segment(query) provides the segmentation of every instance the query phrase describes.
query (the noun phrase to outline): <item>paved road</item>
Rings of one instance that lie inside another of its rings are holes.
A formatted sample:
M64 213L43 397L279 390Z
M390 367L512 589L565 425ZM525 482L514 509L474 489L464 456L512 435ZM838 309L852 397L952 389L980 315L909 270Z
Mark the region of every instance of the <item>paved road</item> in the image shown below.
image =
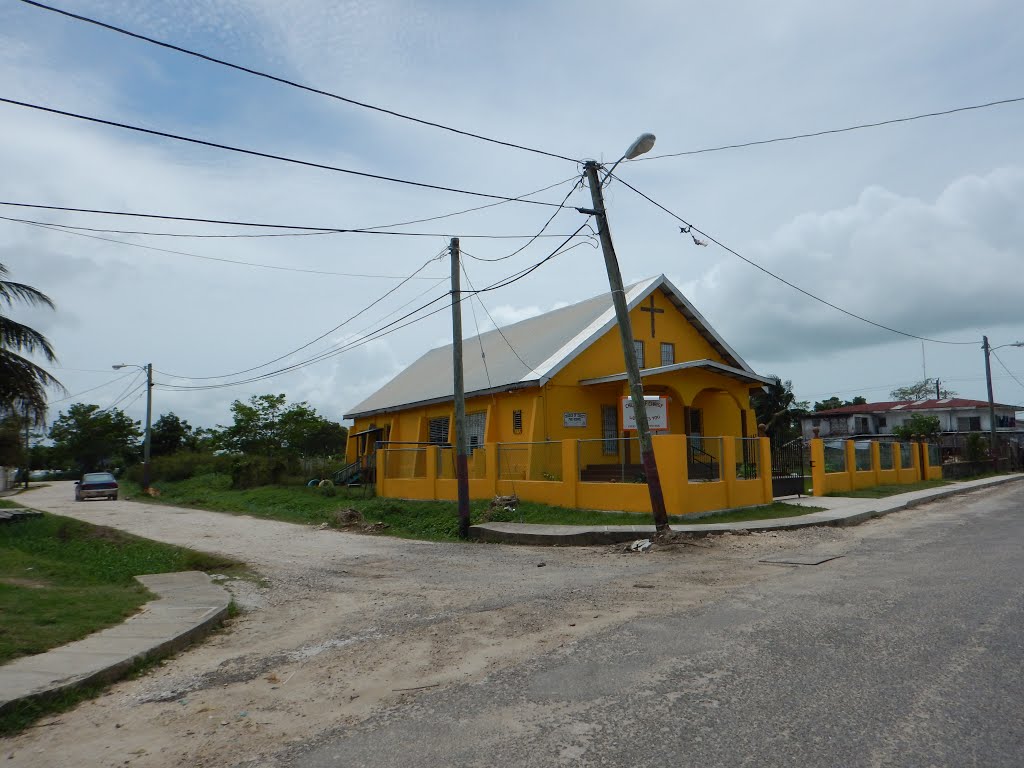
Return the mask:
M1024 764L1024 557L1024 489L1017 485L947 501L902 517L899 526L870 523L838 559L818 565L805 565L698 606L613 628L478 681L421 695L285 757L294 766L787 766L1014 767Z

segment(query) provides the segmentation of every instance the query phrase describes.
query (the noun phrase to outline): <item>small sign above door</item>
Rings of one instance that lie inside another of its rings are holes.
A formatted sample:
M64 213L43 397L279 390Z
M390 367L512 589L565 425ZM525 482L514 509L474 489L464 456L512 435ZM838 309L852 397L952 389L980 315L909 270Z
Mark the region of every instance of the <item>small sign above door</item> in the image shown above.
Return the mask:
M583 412L563 412L563 426L567 428L584 428L588 426L588 420L587 413Z

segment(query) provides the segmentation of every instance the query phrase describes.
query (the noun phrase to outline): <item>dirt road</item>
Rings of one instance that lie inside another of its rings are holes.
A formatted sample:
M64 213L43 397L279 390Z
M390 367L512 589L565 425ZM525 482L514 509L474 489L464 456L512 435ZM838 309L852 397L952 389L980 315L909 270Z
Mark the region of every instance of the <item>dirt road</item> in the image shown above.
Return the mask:
M419 542L339 532L237 516L121 501L72 502L72 484L58 483L18 497L26 505L170 543L228 555L248 562L261 578L226 583L244 612L221 632L160 665L141 678L116 684L105 694L0 744L6 766L280 766L289 747L355 724L425 691L435 693L451 683L474 680L559 647L569 653L580 638L639 617L657 616L706 601L764 578L780 577L787 569L757 562L761 557L789 550L839 551L860 529L820 529L702 539L643 554L625 554L619 546L561 549Z

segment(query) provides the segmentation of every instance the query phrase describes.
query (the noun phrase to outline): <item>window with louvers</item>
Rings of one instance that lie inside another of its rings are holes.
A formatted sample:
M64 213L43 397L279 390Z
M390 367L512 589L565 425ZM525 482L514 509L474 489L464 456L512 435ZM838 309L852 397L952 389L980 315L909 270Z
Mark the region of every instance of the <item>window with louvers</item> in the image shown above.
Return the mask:
M484 442L486 422L486 411L468 413L466 416L466 428L468 440L468 447L471 448L478 446L482 446Z
M449 417L441 417L439 418L434 418L429 421L429 442L433 444L448 444L449 440Z

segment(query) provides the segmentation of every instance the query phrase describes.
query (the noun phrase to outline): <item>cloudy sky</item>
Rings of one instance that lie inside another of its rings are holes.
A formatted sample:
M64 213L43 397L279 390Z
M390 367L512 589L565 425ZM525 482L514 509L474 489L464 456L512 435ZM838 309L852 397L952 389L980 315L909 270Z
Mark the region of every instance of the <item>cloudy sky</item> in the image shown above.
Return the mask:
M621 178L752 261L822 298L882 325L951 344L920 342L851 318L804 296L715 245L697 247L670 216L615 181L606 190L610 220L625 280L666 273L756 371L791 379L799 398L886 397L891 388L935 375L966 397L985 397L982 334L998 345L1024 339L1020 248L1024 240L1024 103L791 142L671 157L663 155L852 125L1024 96L1024 4L994 0L827 3L804 1L699 4L588 2L348 2L344 0L52 0L62 8L364 102L572 158L612 161L644 130L659 137L650 158L619 166ZM47 333L61 357L56 373L76 398L53 402L54 415L71 402L118 403L137 419L145 412L134 370L111 371L112 363L154 363L156 414L171 410L200 426L226 422L231 400L278 391L336 418L428 348L448 341L451 323L445 311L367 343L358 340L445 292L449 266L440 255L450 236L461 236L469 278L479 288L541 261L562 239L546 236L506 260L526 239L480 239L472 235L529 235L539 231L555 207L510 203L392 230L428 236L325 234L294 237L194 238L63 230L0 219L0 263L56 300L58 311L18 311L15 316ZM579 169L574 162L478 141L260 79L9 0L0 6L0 97L333 166L503 196L516 196L563 182L531 199L558 203L569 193ZM494 202L206 148L0 103L0 201L326 228L366 228L434 217ZM600 252L586 239L520 281L484 295L463 318L466 332L512 321L608 290ZM0 216L66 226L181 234L254 234L262 230L0 206ZM1024 404L1024 349L1004 348L992 362L997 401ZM334 351L341 352L269 379L214 389L170 389L235 382ZM558 213L545 234L568 236L584 221L572 207ZM588 192L577 190L568 201L588 205Z

